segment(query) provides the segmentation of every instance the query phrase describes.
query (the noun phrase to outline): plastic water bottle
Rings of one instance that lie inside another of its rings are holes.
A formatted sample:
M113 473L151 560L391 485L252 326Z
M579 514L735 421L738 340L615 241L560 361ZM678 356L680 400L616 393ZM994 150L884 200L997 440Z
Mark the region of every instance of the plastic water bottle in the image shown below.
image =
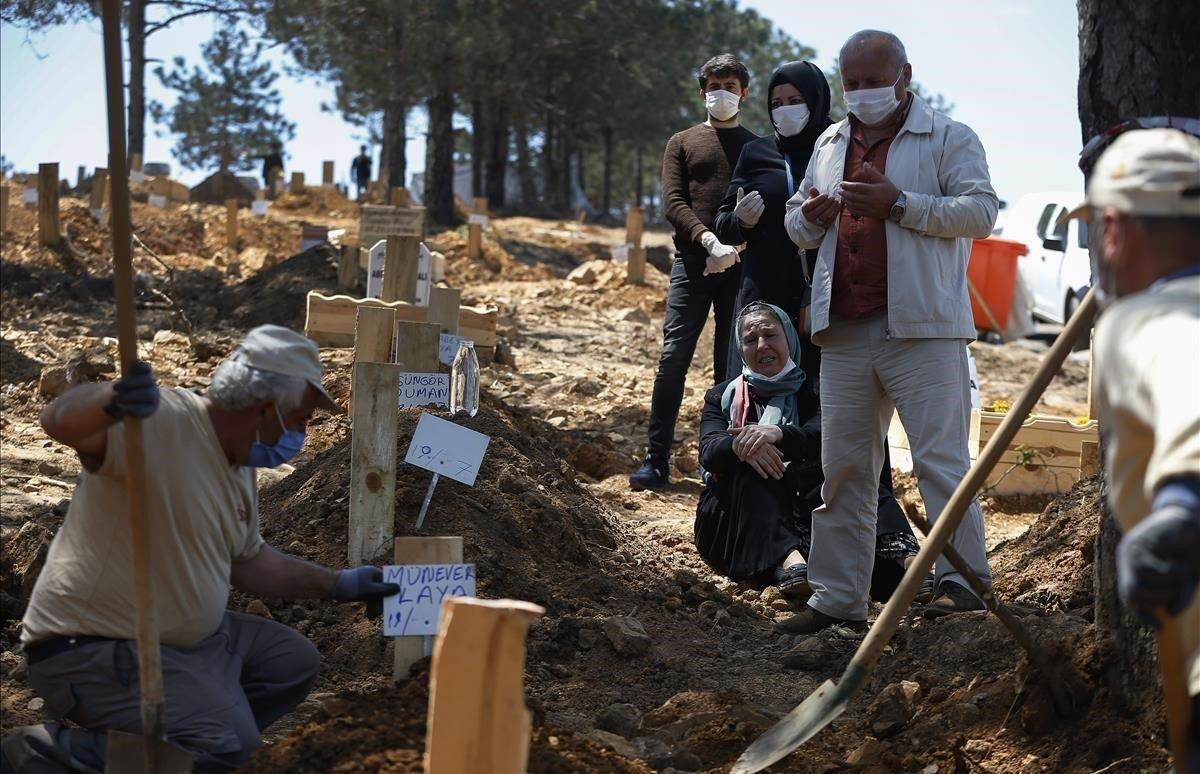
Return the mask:
M473 417L477 414L479 405L479 384L480 380L479 365L472 341L464 340L460 345L452 364L449 404L449 409L452 416L463 410Z

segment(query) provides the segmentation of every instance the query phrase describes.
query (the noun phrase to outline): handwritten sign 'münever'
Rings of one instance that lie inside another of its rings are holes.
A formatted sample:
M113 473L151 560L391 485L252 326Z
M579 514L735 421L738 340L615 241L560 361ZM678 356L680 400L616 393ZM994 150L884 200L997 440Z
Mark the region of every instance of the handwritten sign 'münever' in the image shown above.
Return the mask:
M400 593L384 599L384 636L433 635L437 633L442 603L450 597L475 596L475 566L471 564L440 564L436 565L404 565L384 567L384 582L399 584Z

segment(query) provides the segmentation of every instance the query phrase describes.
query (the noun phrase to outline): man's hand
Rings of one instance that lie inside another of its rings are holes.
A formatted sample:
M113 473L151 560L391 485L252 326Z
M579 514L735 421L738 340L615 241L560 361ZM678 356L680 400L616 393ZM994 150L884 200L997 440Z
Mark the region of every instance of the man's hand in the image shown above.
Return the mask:
M723 272L733 266L740 258L735 248L720 242L712 232L706 232L701 238L701 244L709 254L706 263L706 267L703 273L704 276Z
M729 432L734 436L733 451L738 458L744 460L756 454L762 446L776 444L782 441L783 435L781 428L775 425L763 425L753 424L733 429Z
M737 191L737 201L734 212L743 227L752 228L756 225L765 209L765 204L759 192L755 191L745 194L743 188L739 187Z
M137 361L133 365L129 373L114 382L112 400L103 410L111 416L119 420L129 416L143 419L152 415L157 409L160 398L160 392L149 364L143 361Z
M841 203L836 199L828 195L820 193L817 188L811 187L809 193L809 197L801 206L801 211L804 217L809 223L827 228L832 224L840 211Z
M1117 548L1118 589L1122 600L1147 623L1157 627L1161 624L1156 611L1163 608L1172 617L1185 609L1193 597L1200 579L1200 516L1194 511L1180 504L1168 504L1158 508L1123 537Z
M765 444L758 447L755 452L744 459L762 478L779 480L784 476L785 466L782 453L774 444Z
M333 600L347 602L380 600L384 597L399 593L399 584L383 582L383 572L381 568L369 565L356 568L345 569L340 572L330 595Z
M847 181L842 182L842 199L852 215L871 217L885 220L889 218L892 208L900 194L899 190L891 181L868 162L862 165L859 182Z

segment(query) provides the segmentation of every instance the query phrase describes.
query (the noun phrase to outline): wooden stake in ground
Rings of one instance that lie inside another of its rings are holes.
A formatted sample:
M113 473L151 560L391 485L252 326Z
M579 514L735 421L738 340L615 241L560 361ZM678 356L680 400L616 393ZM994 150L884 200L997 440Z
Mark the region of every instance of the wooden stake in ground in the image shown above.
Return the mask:
M150 526L147 513L143 439L141 420L126 416L125 425L126 486L130 523L134 597L137 623L137 643L143 738L140 745L126 738L127 747L122 748L122 737L111 734L106 770L110 772L191 772L191 755L165 742L165 712L159 634L148 548ZM129 373L138 358L133 288L130 198L126 173L126 133L120 21L121 0L103 0L102 12L108 122L109 160L114 171L112 185L111 227L118 340L122 374Z
M459 597L444 602L431 668L430 690L425 759L426 770L432 774L473 774L480 771L496 774L521 774L527 768L532 718L525 704L523 685L527 630L531 621L544 615L545 609L532 603L510 600L487 600Z
M387 240L384 271L380 299L385 302L405 301L411 303L415 300L417 281L420 244L420 238L416 236L408 236L388 235Z
M38 188L38 211L39 245L53 247L60 245L61 240L59 206L58 163L44 163L39 165Z
M238 245L238 201L235 199L229 199L225 201L226 207L226 239L228 248L232 251L236 252Z
M438 357L440 344L441 326L436 323L412 322L397 320L394 327L394 361L404 373L438 373Z
M293 172L291 176L290 192L294 195L305 193L305 177L303 172Z
M105 168L96 168L91 183L91 187L89 199L89 208L93 214L102 214L106 205L108 184L108 170Z
M441 328L441 332L459 336L460 328L461 291L457 289L438 287L431 287L428 314L427 318L429 322L438 324Z
M486 221L488 206L488 201L486 197L475 197L473 204L473 211L468 223L468 258L472 260L479 260L482 255L482 236L483 224L482 220Z
M348 291L357 288L360 282L359 275L359 253L361 248L355 245L347 245L343 244L340 248L338 271L338 287Z
M401 537L394 540L394 559L396 565L433 564L463 564L463 539L459 537ZM431 649L426 648L428 638L421 636L402 636L393 638L394 648L394 667L393 676L397 681L406 678L412 665L424 657L431 654Z
M322 184L331 188L334 184L334 161L324 161L322 168Z
M627 264L627 282L641 284L644 280L646 257L645 250L642 244L644 233L644 212L641 206L630 207L627 215L626 230L626 242L629 246L629 254Z

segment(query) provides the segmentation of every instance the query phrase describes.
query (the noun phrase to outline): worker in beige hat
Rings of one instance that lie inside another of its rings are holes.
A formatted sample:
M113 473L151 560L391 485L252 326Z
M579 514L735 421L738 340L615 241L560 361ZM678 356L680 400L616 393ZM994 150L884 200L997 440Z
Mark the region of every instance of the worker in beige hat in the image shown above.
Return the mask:
M48 436L75 449L84 468L63 524L52 543L24 616L22 637L30 683L55 721L72 720L75 728L54 722L19 729L3 740L4 762L15 771L104 771L105 730L141 732L130 532L125 493L124 415L143 418L152 573L161 638L167 739L192 753L200 771L238 768L262 744L260 732L304 700L317 677L320 656L312 643L300 633L270 619L226 610L231 587L260 598L328 598L341 601L376 601L399 590L373 565L338 571L289 556L266 544L260 534L255 468L279 466L300 451L307 423L317 409L341 411L322 385L322 368L316 344L288 328L269 325L256 328L214 372L208 392L197 394L182 388L159 389L147 363L115 382L85 384L69 390L44 409L40 421Z
M1098 416L1105 441L1105 462L1111 509L1124 534L1118 546L1118 588L1125 603L1153 626L1163 613L1177 618L1192 700L1189 763L1177 765L1177 771L1200 772L1200 542L1200 139L1175 128L1131 130L1117 137L1098 159L1089 179L1086 202L1067 216L1089 219L1089 248L1093 257L1093 281L1105 307L1095 333L1094 366L1097 382Z

